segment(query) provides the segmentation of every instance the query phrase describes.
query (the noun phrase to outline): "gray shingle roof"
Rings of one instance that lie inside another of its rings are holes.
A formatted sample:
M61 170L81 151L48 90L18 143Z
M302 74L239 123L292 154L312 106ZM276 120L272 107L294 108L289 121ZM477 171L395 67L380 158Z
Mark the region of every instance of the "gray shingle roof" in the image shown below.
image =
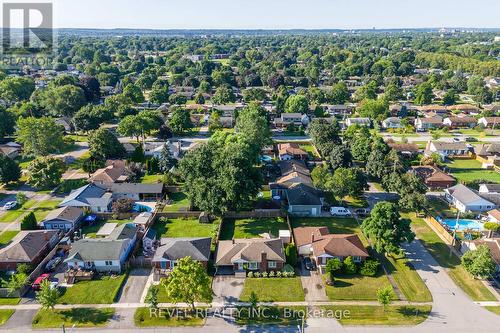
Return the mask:
M161 245L157 249L153 261L158 261L162 259L173 260L178 260L188 256L197 261L208 261L210 257L210 252L211 238L161 238Z
M31 262L37 255L43 249L49 244L50 240L59 231L55 230L38 230L34 231L21 231L13 238L10 244L0 250L0 261L5 262Z

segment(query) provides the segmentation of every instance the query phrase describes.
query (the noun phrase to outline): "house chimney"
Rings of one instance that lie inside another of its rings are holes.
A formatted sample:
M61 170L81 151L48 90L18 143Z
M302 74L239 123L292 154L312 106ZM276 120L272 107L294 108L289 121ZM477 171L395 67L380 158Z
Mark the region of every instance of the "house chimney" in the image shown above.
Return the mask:
M267 271L268 266L267 261L267 253L263 251L261 253L261 263L260 268L261 266L261 271Z
M311 235L311 244L314 243L315 239L314 232L312 232Z

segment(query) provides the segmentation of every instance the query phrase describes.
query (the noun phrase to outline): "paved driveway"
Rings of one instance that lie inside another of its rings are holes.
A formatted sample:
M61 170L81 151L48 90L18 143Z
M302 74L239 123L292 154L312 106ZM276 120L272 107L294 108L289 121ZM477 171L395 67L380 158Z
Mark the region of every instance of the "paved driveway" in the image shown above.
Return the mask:
M309 271L305 269L301 259L300 270L300 275L302 286L304 290L305 296L305 301L328 301L324 284L321 276L318 270L314 271Z
M147 283L150 273L151 269L143 268L136 268L131 271L122 289L119 299L118 303L136 303L140 302L143 291Z
M226 276L216 275L213 280L213 291L215 295L214 302L221 303L228 303L238 301L240 296L243 289L245 278L236 278L233 276Z

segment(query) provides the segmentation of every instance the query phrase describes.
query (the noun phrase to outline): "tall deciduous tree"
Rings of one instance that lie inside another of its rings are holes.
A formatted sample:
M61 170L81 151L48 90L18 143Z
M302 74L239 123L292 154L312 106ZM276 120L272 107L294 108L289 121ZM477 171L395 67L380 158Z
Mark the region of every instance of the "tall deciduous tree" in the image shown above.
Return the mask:
M185 303L190 304L193 311L196 311L195 302L210 302L212 298L211 280L208 275L205 268L199 262L195 261L188 256L177 261L174 268L166 280L162 280L167 293L174 303Z
M40 290L36 294L36 298L38 302L39 302L43 309L49 309L53 310L56 304L59 297L59 292L57 288L52 288L48 279L44 279L46 280L43 280L40 286Z
M395 204L388 202L378 202L371 212L370 217L364 220L361 227L363 231L372 241L376 250L382 253L401 253L401 249L400 244L405 241L412 242L415 236L410 227L410 221L407 219L402 219Z
M107 129L101 128L90 133L88 137L89 150L92 156L96 158L106 159L113 158L119 158L123 157L125 153L125 149L121 143L118 140L114 134Z
M193 125L190 118L190 114L188 110L176 106L173 110L172 115L168 123L168 124L172 131L176 134L181 134L193 127Z
M66 165L61 159L52 157L39 157L29 163L27 170L28 178L27 183L34 187L38 189L48 189L53 187L59 184L62 176L66 169Z
M63 128L54 121L54 119L46 117L38 118L29 117L25 118L20 118L17 123L17 132L16 130L17 141L23 145L23 154L28 155L43 156L60 151L64 147L63 136Z
M12 159L0 153L0 182L5 184L18 181L21 176L21 170L18 164Z
M309 105L308 101L306 97L301 95L293 95L288 97L285 103L285 112L288 113L298 113L305 114L307 113L309 109Z
M461 261L464 267L470 274L476 278L488 278L495 272L496 264L492 257L491 250L485 245L479 245L476 250L471 250L467 252L462 256Z
M251 103L248 107L242 110L238 116L236 126L237 131L249 142L254 144L261 149L266 145L271 143L271 134L265 113L266 114L264 109L255 103Z

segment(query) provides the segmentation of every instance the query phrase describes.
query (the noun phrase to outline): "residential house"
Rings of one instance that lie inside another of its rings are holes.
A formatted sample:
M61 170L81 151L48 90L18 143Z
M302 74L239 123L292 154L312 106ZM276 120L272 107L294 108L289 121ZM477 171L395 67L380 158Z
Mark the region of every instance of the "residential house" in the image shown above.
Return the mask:
M125 262L128 256L134 247L137 237L136 227L132 224L121 224L116 227L109 236L102 238L84 238L74 242L65 261L69 268L76 269L93 270L93 271L109 273L121 273Z
M369 255L367 250L362 243L357 234L330 234L327 227L300 227L293 229L294 238L298 251L299 255L305 256L309 256L316 262L317 266L324 268L328 260L333 258L337 258L341 261L350 256L356 264L368 259Z
M57 208L49 213L40 223L43 228L49 230L61 230L65 232L77 229L82 221L84 216L84 212L80 208L67 206L65 207Z
M500 128L500 117L483 117L478 120L478 125L481 125L485 127L486 128Z
M111 211L112 199L112 193L108 192L103 188L97 185L93 184L88 184L77 189L73 191L67 196L64 199L59 205L59 207L67 207L67 206L80 208L81 209L88 209L95 213L103 212L107 212Z
M350 104L343 104L339 105L322 105L325 109L326 112L333 116L337 115L346 116L351 115L353 111L354 107L354 105Z
M107 160L106 163L106 167L96 170L92 175L89 180L92 183L96 184L117 183L126 182L129 177L126 167L126 161L122 160Z
M219 241L217 248L215 263L217 274L246 274L246 271L256 271L260 272L281 271L285 264L286 258L284 252L283 244L282 240L278 238L274 239L256 238L251 239L236 239Z
M135 201L157 201L161 199L163 195L163 183L146 184L138 183L111 183L109 184L104 184L104 185L108 191L112 192L112 198L116 200L118 199L125 198L131 199Z
M477 192L461 184L445 189L445 197L448 202L453 205L461 212L484 212L489 211L496 208L496 204L491 201L486 199Z
M428 165L426 166L413 166L411 170L416 176L422 180L429 189L441 189L448 188L454 185L456 181L453 177L445 173L435 166Z
M371 126L371 121L369 118L361 117L359 118L347 118L345 121L345 126L348 127L355 124L362 126L367 126L367 127Z
M402 119L401 119L397 117L389 117L382 121L382 128L387 129L396 129L403 128L404 126L402 123Z
M490 157L500 157L500 143L492 143L490 144L479 144L475 146L474 150L476 155L486 159Z
M272 198L280 198L287 207L288 213L295 215L303 215L320 216L323 204L323 194L313 186L310 173L303 161L293 160L280 162L281 177L275 182L269 183Z
M22 149L22 146L14 142L9 142L5 144L0 144L0 154L4 155L12 159L13 159L17 158L20 154Z
M178 260L188 257L202 264L206 269L210 258L211 238L207 237L205 238L162 238L152 260L152 264L155 270L155 274L159 277L164 277L168 275L170 271L174 268Z
M293 124L296 126L304 126L308 124L309 124L310 120L308 116L304 114L298 113L282 113L280 117L274 119L274 123L275 127L279 128L283 128L289 126L287 125Z
M235 124L235 120L233 115L224 115L219 118L220 123L223 128L233 128Z
M441 116L441 117L448 114L448 110L444 106L438 105L425 105L421 106L417 106L416 109L419 114L428 116L428 115L432 114L434 116Z
M417 131L428 131L434 129L440 128L443 124L443 118L439 116L434 116L432 117L428 117L424 118L420 117L415 119L415 127Z
M56 124L57 124L63 127L65 133L70 133L74 131L74 127L73 123L69 117L61 117L56 119L55 120Z
M429 141L426 146L426 150L425 151L426 155L430 155L434 153L439 154L443 158L451 156L467 156L468 150L467 145L463 142L449 142Z
M469 250L473 250L477 249L478 246L483 245L487 246L490 250L493 259L496 265L496 267L495 271L500 274L500 238L482 238L484 239L479 239L475 240L470 243L469 244Z
M452 128L472 128L476 126L477 122L475 118L467 116L452 116L448 117L443 120L443 124Z
M175 142L165 141L167 142L146 142L143 146L144 151L144 155L148 157L154 157L159 159L166 144L171 153L174 158L179 158L181 151L181 141Z
M420 150L417 144L413 143L403 143L392 141L386 141L387 145L392 149L396 150L399 153L403 155L412 156L418 154L419 150Z
M476 115L480 113L480 109L477 106L469 104L459 104L455 105L452 105L447 107L447 110L451 112L458 111L462 113Z
M482 193L495 194L499 194L500 192L500 184L481 184L479 187L479 192Z
M0 249L0 271L15 271L18 265L23 264L27 264L35 268L45 257L57 243L59 239L59 230L35 230L33 231L20 231L7 245Z
M278 144L278 155L280 160L289 160L293 159L302 160L306 160L308 157L308 153L302 149L300 147L297 143L284 143L282 144Z

